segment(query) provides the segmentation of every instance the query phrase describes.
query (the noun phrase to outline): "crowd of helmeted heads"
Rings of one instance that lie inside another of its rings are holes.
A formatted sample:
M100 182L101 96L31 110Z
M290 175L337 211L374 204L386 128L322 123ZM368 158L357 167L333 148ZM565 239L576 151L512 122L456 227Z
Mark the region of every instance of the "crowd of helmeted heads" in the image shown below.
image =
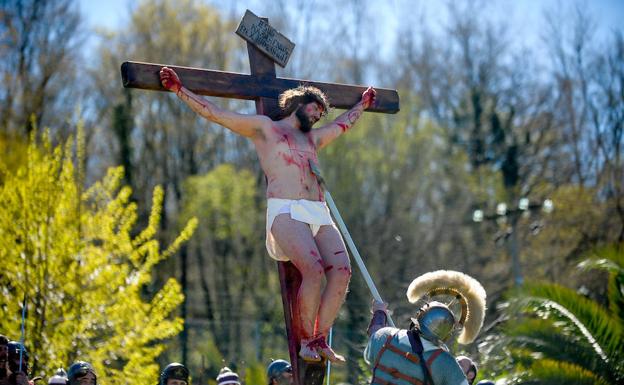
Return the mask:
M13 341L0 334L0 383L12 385L20 383L19 376L25 376L30 384L44 380L40 377L28 378L29 370L30 355L23 343L17 341ZM63 368L58 368L48 379L48 384L79 385L97 385L97 375L95 369L90 363L83 361L76 361L70 365L67 371Z
M30 385L45 379L40 377L28 378L29 368L29 354L23 344L0 335L0 384L16 385L18 376L25 376ZM98 385L98 377L95 369L91 363L84 361L75 361L67 369L59 368L48 378L47 384L72 385ZM158 380L158 385L188 385L190 381L189 370L181 363L174 362L167 365L160 373ZM278 359L271 361L267 368L267 375L270 384L287 384L293 382L283 381L285 377L291 378L292 367L287 361ZM217 385L242 385L238 374L227 367L223 367L216 378Z

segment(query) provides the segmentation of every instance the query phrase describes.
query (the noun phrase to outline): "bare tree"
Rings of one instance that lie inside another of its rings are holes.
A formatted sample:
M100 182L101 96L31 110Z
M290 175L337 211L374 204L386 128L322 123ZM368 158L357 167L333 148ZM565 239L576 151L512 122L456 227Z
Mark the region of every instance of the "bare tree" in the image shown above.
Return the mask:
M78 52L79 44L86 36L81 27L81 17L74 0L52 0L48 1L26 0L7 0L0 4L0 35L2 39L0 46L0 76L3 86L0 90L0 129L18 135L29 134L34 127L32 119L38 124L61 128L77 105L68 102L79 89L77 71L80 66Z

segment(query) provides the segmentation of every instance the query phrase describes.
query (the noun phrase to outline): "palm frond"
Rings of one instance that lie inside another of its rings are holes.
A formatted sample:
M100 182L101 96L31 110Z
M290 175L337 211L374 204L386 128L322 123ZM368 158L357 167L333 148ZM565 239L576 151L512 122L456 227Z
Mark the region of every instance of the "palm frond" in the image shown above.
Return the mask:
M559 320L568 320L573 323L595 349L602 352L606 357L622 350L624 333L623 325L607 310L595 302L582 296L570 289L556 284L540 283L527 283L521 290L518 298L523 298L525 302L531 303L542 318L555 317Z
M509 301L509 307L506 311L517 316L510 323L509 335L513 337L513 324L524 322L528 319L518 319L518 313L543 320L552 324L552 337L546 337L547 327L536 323L526 326L518 326L517 338L525 338L521 343L516 341L519 345L531 350L547 358L557 360L562 358L562 352L553 355L553 348L548 345L538 346L547 343L561 343L561 350L570 349L566 354L573 354L574 349L578 350L578 359L566 360L606 378L616 381L624 377L622 362L624 355L622 339L622 324L605 309L596 303L562 286L551 284L528 283L521 289L516 291L514 295Z
M576 385L610 385L609 381L577 365L559 361L547 359L535 360L531 366L529 371L519 377L519 383L525 384L528 383L534 384L563 385L575 384Z
M548 320L542 319L523 319L518 322L512 322L505 326L505 332L510 338L509 342L512 346L524 349L534 353L539 351L539 355L552 359L572 363L586 368L590 368L594 370L598 369L603 361L589 345L585 339L581 338L576 334L567 333L563 330L562 325L555 324ZM608 367L602 369L608 370Z

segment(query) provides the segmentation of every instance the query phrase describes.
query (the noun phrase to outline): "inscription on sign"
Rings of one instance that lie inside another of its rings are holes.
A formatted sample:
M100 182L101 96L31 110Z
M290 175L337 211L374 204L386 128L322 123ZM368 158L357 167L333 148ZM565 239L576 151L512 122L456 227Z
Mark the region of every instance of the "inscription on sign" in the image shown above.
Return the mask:
M275 29L268 24L268 22L260 18L247 9L236 31L237 34L255 46L282 67L285 67L294 48L295 44Z

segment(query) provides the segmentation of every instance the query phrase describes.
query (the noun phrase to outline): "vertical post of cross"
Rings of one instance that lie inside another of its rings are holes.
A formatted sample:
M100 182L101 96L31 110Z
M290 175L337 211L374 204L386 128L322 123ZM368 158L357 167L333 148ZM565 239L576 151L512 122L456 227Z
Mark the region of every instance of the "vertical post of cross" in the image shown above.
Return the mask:
M278 262L278 270L282 295L282 299L290 359L293 370L295 385L321 385L324 379L325 371L325 362L317 364L308 364L299 358L298 354L301 329L298 310L297 295L301 282L301 274L291 262ZM251 43L247 41L247 47L250 65L250 73L262 82L270 83L276 79L275 63ZM257 113L273 117L279 110L277 99L264 97L259 97L254 100ZM265 17L261 19L268 21Z

